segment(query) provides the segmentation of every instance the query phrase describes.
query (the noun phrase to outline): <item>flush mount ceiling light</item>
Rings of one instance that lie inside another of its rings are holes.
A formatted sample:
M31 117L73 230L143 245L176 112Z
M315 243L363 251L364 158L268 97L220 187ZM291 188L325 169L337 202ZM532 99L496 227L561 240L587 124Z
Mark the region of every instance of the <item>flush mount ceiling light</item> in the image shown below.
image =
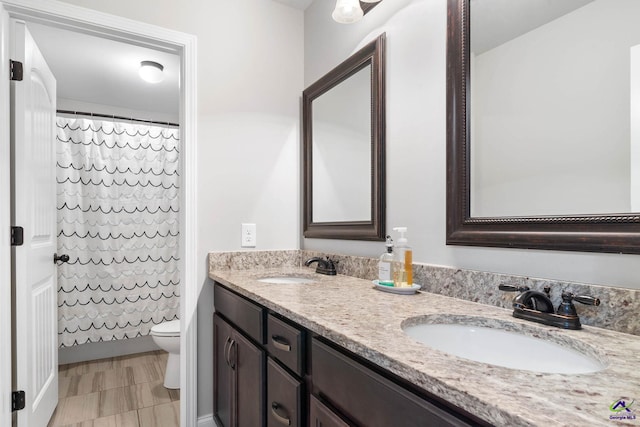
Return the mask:
M359 0L362 1L364 3L376 3L382 0Z
M141 61L139 71L139 76L144 80L150 83L158 83L162 81L164 77L163 72L164 67L159 63L152 61Z
M360 6L359 0L337 0L335 9L332 14L333 19L337 22L346 24L355 22L361 19L364 14L362 9Z

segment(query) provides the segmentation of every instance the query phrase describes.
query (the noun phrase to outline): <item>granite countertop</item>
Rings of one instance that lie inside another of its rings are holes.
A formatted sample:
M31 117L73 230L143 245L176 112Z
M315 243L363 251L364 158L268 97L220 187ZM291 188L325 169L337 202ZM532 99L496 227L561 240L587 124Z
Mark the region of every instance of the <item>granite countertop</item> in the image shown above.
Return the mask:
M211 278L345 348L494 425L503 426L555 426L640 425L640 412L637 420L611 420L610 405L622 398L629 402L636 399L640 409L640 337L588 326L579 331L563 330L513 318L509 310L425 292L407 296L376 291L370 281L343 275L333 276L316 275L311 268L279 268L252 270L212 270L209 274ZM521 332L582 349L606 364L606 370L587 374L546 374L512 369L466 360L430 348L408 336L402 330L402 324L417 323L426 316L437 316L441 320L462 320L472 317L478 322L491 326L516 328ZM259 282L257 278L282 275L309 276L318 281L307 284L271 284Z

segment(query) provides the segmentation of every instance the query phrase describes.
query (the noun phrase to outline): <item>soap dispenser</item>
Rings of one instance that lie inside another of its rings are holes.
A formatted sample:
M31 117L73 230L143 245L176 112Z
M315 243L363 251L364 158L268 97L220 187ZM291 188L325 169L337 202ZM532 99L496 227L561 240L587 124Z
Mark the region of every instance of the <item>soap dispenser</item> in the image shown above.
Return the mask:
M389 235L386 235L386 251L380 256L378 265L379 269L378 274L378 281L379 285L390 286L394 286L393 280L392 269L392 264L394 260L393 253L393 241Z
M399 232L400 236L395 246L394 255L393 270L394 286L399 287L403 287L412 286L413 282L412 273L412 250L408 243L407 239L404 234L408 231L406 227L396 227L392 230Z

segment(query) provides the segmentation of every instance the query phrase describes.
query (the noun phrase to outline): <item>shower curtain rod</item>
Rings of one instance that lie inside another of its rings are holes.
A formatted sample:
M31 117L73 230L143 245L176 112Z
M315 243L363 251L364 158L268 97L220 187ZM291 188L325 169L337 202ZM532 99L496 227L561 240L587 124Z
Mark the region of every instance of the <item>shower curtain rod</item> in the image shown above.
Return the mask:
M164 122L134 118L114 115L109 115L96 113L76 111L58 109L57 113L63 114L80 115L90 116L91 117L106 118L123 120L139 122L150 124L165 125L179 127L179 124L175 123L168 122Z

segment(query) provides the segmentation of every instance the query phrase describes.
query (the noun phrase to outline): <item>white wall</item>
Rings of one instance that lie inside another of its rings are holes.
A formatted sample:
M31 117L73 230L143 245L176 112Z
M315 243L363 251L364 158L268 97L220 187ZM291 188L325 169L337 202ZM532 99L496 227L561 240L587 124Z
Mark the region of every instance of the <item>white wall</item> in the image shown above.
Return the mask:
M598 0L475 57L472 69L472 112L475 122L472 140L472 216L553 215L630 212L630 169L629 154L630 132L630 47L640 42L640 29L636 24L640 9L640 2L632 0L617 0L613 8L611 0Z
M361 46L383 31L387 32L387 227L407 226L409 242L413 247L415 262L538 277L640 289L640 257L632 255L608 254L452 246L445 245L446 209L446 2L439 0L405 0L383 1L357 24L342 25L332 22L330 15L335 2L320 0L314 2L305 12L305 87L311 84ZM306 249L375 256L384 252L384 243L305 239L302 246Z
M163 0L65 0L70 3L196 35L198 39L198 255L200 262L198 281L202 285L198 308L198 415L212 413L212 331L213 293L206 276L206 253L212 251L240 249L240 225L244 222L257 223L258 249L295 249L299 247L299 100L303 87L303 12L275 2L263 0L185 1Z

